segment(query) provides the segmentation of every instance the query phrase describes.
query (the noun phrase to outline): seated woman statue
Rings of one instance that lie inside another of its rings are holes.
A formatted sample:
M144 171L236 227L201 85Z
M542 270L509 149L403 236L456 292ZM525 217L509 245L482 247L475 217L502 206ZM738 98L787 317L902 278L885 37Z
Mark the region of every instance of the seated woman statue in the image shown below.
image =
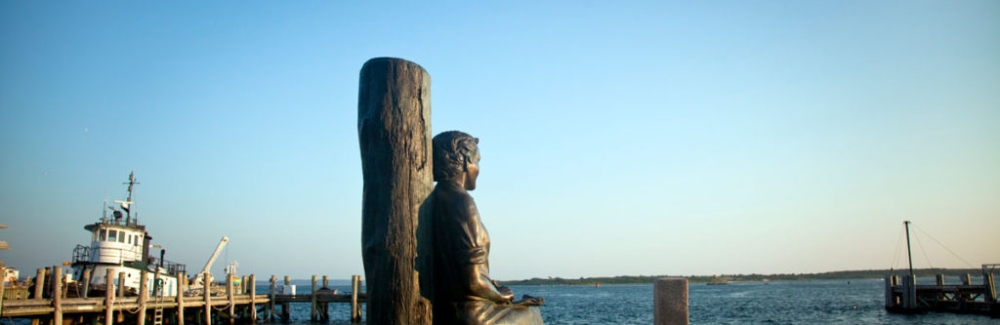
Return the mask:
M542 304L542 299L528 296L519 301L514 301L514 295L508 287L499 285L489 277L489 262L490 240L486 229L481 221L475 202L468 192L476 188L476 180L479 174L479 162L478 139L459 131L448 131L433 137L433 165L434 179L437 183L432 195L433 203L434 297L433 324L487 324L491 325L512 324L543 324L538 306Z

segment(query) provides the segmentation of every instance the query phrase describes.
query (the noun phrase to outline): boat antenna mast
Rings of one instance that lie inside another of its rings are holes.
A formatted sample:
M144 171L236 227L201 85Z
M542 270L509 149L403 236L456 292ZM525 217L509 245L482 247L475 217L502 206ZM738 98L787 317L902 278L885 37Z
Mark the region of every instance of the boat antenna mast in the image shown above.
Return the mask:
M913 269L912 258L912 254L910 244L910 238L909 229L910 221L906 220L908 221L904 221L904 224L906 232L907 248L909 267L909 273L911 277L914 275Z
M122 208L126 213L126 225L130 224L131 220L131 216L130 212L132 203L132 198L133 186L140 184L134 177L134 171L129 174L129 181L122 184L128 185L127 192L128 190L128 197L126 201L121 201L115 200L116 203L120 203Z

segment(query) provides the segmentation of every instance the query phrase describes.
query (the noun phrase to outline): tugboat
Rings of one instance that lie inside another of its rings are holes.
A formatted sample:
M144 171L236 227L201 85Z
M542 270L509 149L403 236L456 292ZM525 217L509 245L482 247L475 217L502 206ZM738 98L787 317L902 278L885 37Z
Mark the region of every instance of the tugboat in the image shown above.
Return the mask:
M131 213L133 205L132 197L133 187L138 184L132 171L127 182L122 184L128 185L128 197L126 201L113 201L119 204L120 209L113 206L107 206L113 213L113 218L108 218L105 212L98 222L84 226L84 229L91 233L91 242L89 246L77 245L73 252L72 266L73 270L73 279L80 284L89 283L90 290L94 292L103 292L116 289L120 275L124 274L124 291L130 295L138 295L143 271L149 272L146 285L151 296L178 296L178 272L186 272L186 265L163 260L165 250L161 249L159 258L150 255L150 250L160 245L151 245L152 238L146 230ZM107 276L108 269L113 273L109 286Z

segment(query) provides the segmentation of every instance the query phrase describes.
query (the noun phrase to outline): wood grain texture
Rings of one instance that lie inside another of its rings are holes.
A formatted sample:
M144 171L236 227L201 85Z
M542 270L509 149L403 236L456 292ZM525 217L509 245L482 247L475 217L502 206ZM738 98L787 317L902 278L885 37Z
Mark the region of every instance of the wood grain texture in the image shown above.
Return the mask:
M431 324L430 285L420 288L421 279L431 279L430 237L429 222L421 222L429 218L429 204L424 204L433 189L431 130L430 76L421 66L405 60L392 58L374 58L365 63L361 70L358 109L358 130L363 169L362 250L367 288L367 324Z

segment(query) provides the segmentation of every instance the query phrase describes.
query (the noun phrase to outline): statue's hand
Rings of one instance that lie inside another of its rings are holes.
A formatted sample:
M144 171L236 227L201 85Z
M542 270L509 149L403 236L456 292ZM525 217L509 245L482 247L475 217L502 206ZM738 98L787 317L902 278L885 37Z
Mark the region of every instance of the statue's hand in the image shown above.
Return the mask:
M501 286L497 288L499 293L501 294L501 298L503 300L499 302L502 304L510 304L514 300L514 296L512 291L509 287L505 286Z

